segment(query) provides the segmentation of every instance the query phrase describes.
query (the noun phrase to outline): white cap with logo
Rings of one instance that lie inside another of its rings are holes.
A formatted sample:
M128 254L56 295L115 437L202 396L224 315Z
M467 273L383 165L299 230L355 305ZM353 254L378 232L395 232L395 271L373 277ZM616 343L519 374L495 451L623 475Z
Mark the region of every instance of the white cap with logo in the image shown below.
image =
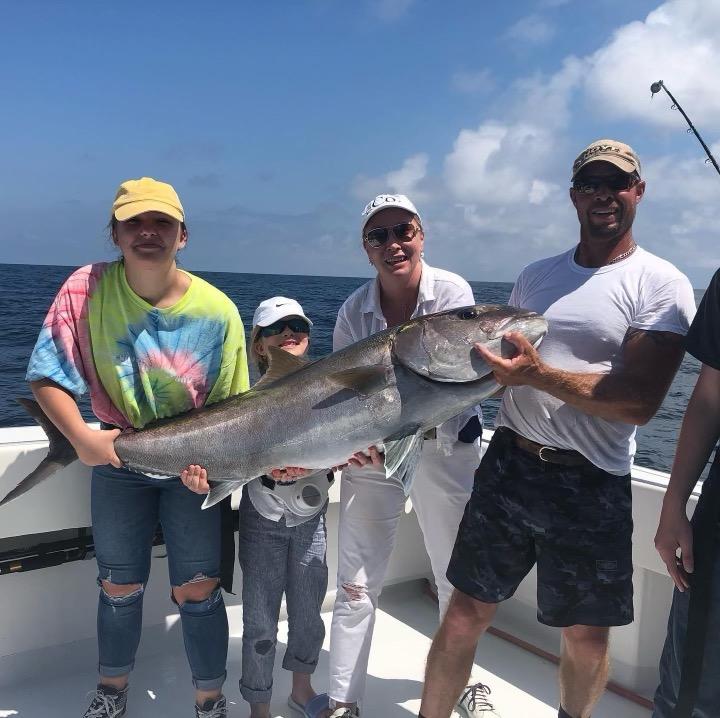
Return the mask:
M276 296L268 299L260 303L255 311L253 318L253 326L266 327L281 319L293 316L297 316L306 320L311 327L312 322L305 314L300 304L296 300L280 296Z
M407 196L400 194L380 194L365 206L361 216L361 236L364 232L365 226L373 215L382 210L390 208L396 208L403 209L411 213L420 217L415 205L411 202Z

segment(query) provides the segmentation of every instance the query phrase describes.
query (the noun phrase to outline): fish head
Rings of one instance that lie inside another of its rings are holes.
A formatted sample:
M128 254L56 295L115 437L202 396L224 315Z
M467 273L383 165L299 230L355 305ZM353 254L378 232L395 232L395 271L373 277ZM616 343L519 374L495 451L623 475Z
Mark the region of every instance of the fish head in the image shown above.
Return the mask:
M454 309L413 319L398 328L393 340L393 355L396 361L414 372L434 381L447 382L465 382L474 381L490 374L492 370L473 347L474 343L480 343L493 353L509 358L517 353L515 346L504 338L505 334L511 331L522 333L533 346L537 347L549 329L544 316L527 310L504 305L494 305L484 304Z

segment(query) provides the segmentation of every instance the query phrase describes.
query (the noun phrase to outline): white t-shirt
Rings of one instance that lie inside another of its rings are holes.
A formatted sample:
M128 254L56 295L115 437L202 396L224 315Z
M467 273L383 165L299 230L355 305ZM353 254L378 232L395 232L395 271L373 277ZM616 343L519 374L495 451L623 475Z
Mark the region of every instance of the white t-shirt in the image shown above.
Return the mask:
M621 368L623 340L629 328L686 334L695 313L694 295L689 279L670 263L640 248L624 261L597 268L585 268L574 262L575 248L562 254L533 263L524 269L514 286L509 304L544 314L549 324L549 331L539 349L540 357L550 366L578 373L605 373ZM605 419L585 413L546 393L527 386L517 386L506 389L495 425L509 427L530 440L558 448L577 450L597 466L613 474L623 475L629 473L635 451L636 425Z
M374 278L356 290L345 301L339 311L333 334L333 351L337 351L351 344L383 330L387 329L387 322L383 314L380 300L378 279ZM459 307L474 305L475 301L472 290L468 282L458 275L445 270L432 267L423 261L417 303L412 318ZM438 444L447 451L452 443L456 442L458 433L473 415L482 417L480 407L476 406L448 420L437 429Z

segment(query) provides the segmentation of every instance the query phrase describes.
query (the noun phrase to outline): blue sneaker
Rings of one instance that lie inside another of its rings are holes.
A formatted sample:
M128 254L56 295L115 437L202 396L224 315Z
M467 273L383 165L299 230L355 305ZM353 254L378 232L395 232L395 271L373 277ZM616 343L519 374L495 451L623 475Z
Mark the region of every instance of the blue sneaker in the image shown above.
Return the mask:
M321 693L312 698L307 704L303 706L296 701L290 695L288 698L288 706L292 709L300 714L304 718L317 718L318 715L329 707L329 700L326 693Z

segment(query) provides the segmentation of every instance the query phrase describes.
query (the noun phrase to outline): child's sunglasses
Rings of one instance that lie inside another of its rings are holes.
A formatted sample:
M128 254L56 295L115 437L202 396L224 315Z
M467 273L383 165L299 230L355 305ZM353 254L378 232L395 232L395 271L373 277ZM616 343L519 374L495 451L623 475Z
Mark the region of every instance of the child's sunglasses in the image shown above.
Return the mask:
M303 319L296 316L291 318L283 318L265 327L261 327L258 332L258 336L265 337L275 336L281 334L287 326L293 333L309 333L309 323Z

